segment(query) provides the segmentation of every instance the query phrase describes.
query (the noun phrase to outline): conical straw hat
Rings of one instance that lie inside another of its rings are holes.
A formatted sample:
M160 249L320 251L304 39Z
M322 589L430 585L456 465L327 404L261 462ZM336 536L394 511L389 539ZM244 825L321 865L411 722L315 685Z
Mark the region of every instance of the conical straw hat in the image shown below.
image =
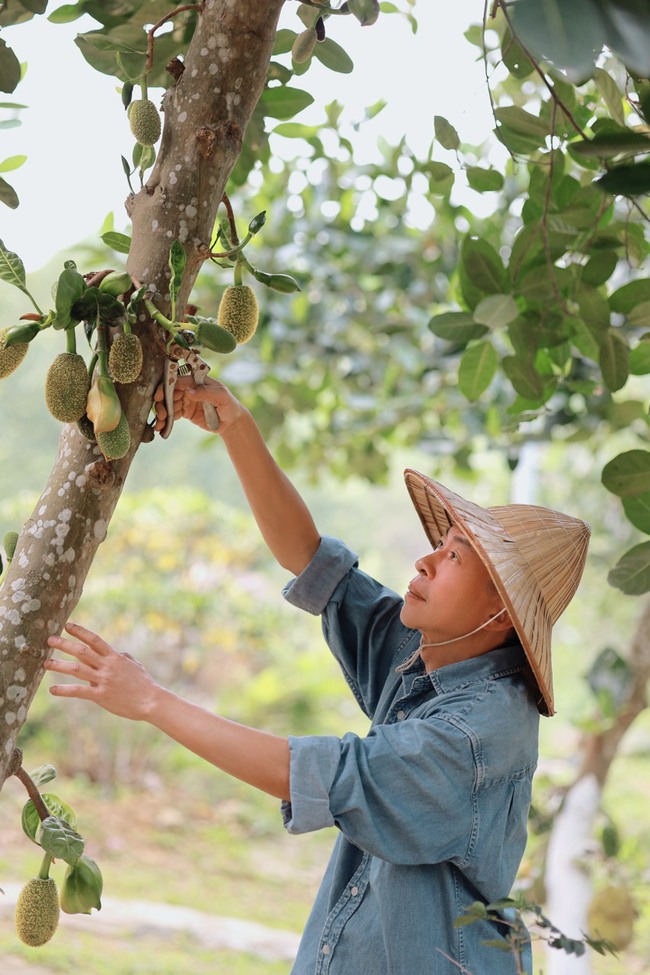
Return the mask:
M553 715L554 705L551 655L551 629L576 592L584 568L590 533L590 527L580 519L535 505L517 504L484 508L464 499L439 483L411 469L407 469L404 476L412 500L431 544L435 547L453 524L466 536L485 565L507 609L520 639L541 694L538 706L542 714Z

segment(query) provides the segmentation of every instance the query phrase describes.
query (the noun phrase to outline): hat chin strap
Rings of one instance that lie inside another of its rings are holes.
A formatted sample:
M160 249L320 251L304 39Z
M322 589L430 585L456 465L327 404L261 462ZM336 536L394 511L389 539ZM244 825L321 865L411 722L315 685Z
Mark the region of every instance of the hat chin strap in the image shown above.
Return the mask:
M447 645L464 639L478 632L483 629L499 616L506 611L506 607L503 607L500 611L487 619L487 620L471 631L465 634L452 639L438 642L426 643L420 643L420 649L431 647L437 647Z

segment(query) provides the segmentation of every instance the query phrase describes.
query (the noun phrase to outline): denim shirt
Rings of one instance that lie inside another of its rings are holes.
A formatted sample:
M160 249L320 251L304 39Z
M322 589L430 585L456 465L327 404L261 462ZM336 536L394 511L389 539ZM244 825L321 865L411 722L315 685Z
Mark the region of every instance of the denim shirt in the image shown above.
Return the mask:
M368 735L290 737L291 801L281 804L285 827L294 835L335 825L340 832L302 938L292 975L453 975L515 975L516 965L511 953L481 942L503 938L504 926L483 920L457 928L453 923L474 900L488 902L508 896L523 855L533 773L536 767L539 715L525 676L526 662L520 645L506 647L426 673L421 660L402 674L394 669L419 646L420 633L404 626L399 618L403 599L358 569L356 555L338 540L324 537L310 565L283 589L288 602L322 616L323 632L359 705L372 722ZM524 971L532 971L530 951L523 957Z

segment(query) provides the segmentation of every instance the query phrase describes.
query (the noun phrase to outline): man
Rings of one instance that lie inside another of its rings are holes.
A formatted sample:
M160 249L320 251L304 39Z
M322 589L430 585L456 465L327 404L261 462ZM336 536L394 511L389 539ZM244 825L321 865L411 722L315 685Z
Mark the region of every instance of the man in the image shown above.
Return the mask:
M488 903L508 896L524 851L532 777L536 766L539 713L553 714L550 629L575 593L584 565L590 529L580 520L528 504L481 509L416 471L406 470L406 484L433 549L415 562L416 573L403 599L358 570L356 556L341 542L320 535L301 497L272 459L250 414L222 384L212 380L199 390L182 381L175 392L174 411L205 428L203 401L217 407L221 434L262 533L278 562L296 576L284 589L289 602L322 616L324 633L361 708L373 721L367 738L352 735L279 738L211 714L159 686L139 664L90 631L71 623L66 628L73 640L52 636L49 645L70 655L73 661L50 658L47 669L79 678L84 683L52 686L53 695L89 699L121 717L145 720L224 771L282 800L284 825L293 834L336 825L340 834L305 930L293 971L294 975L511 975L532 968L529 948L516 957L484 942L497 940L507 948L508 918L455 927L455 921L474 900ZM158 426L164 423L165 409L157 401Z

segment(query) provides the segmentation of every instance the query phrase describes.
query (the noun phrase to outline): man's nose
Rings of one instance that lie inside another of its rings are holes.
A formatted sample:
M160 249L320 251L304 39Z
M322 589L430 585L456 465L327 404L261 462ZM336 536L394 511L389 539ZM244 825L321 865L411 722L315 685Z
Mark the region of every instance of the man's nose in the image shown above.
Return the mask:
M432 552L417 559L414 566L420 575L430 576L434 574L435 570L435 553Z

